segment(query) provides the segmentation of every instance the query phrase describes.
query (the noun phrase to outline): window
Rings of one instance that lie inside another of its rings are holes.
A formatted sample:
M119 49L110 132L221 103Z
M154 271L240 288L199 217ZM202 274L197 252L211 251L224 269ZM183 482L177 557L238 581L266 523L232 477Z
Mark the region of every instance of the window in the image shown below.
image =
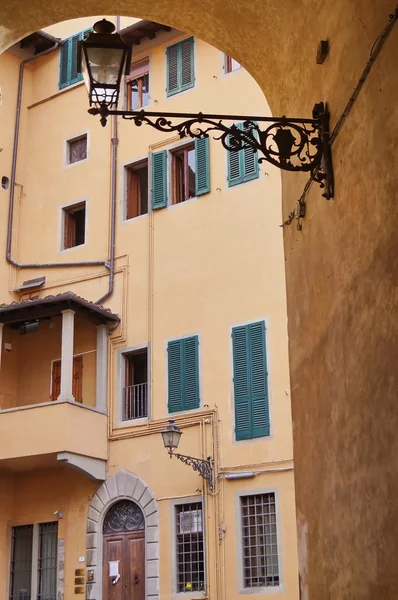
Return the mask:
M268 399L268 392L265 335L265 323L264 321L244 326L235 327L232 331L234 387L235 417L235 429L236 441L269 435L270 429Z
M200 403L199 392L198 336L191 337L169 342L168 345L168 409L169 413L199 408Z
M241 68L241 65L233 58L226 55L225 56L225 69L226 73L228 73L232 72Z
M239 151L228 151L228 183L229 187L251 180L259 177L258 155L257 151L254 153L251 147L246 147ZM254 136L255 134L250 127L244 128L243 123L240 123L236 125L240 130L249 132Z
M64 233L64 249L75 247L85 243L85 232L86 210L86 202L80 203L63 209Z
M173 187L173 196L172 200L173 204L181 203L191 198L195 197L196 193L195 178L196 171L195 162L195 149L194 144L189 144L189 145L172 153L172 165Z
M149 61L146 60L139 63L132 65L130 73L126 78L127 90L127 110L136 110L144 107L149 104Z
M67 141L67 163L70 164L85 160L87 157L87 135L83 135L81 136Z
M170 96L181 92L194 86L194 38L189 38L167 48L166 60L167 66L167 95Z
M147 348L136 352L123 355L124 361L124 376L123 399L123 405L122 420L127 421L147 417L148 415L148 357Z
M204 591L205 587L204 552L202 502L196 502L176 506L176 549L177 593Z
M167 183L168 179L167 168L168 162L171 162L172 191L172 203L177 204L193 197L202 195L210 192L209 138L195 139L194 144L189 144L172 151L168 160L168 155L167 150L153 153L152 158L152 210L167 207Z
M60 90L69 86L82 80L82 74L77 72L77 60L78 42L86 37L91 30L89 29L72 36L64 41L60 51L60 62L59 85Z
M76 402L82 403L83 401L82 395L83 391L83 355L73 356L73 370L72 393ZM60 395L61 383L61 360L57 360L52 362L51 400L56 401Z
M275 493L264 493L240 497L241 507L243 570L243 588L257 588L279 586L279 573Z
M125 216L126 219L130 219L148 213L148 160L126 167L126 193Z
M35 525L16 526L12 528L12 542L10 568L10 600L56 600L57 586L57 556L58 522ZM38 536L33 534L38 528ZM33 555L37 556L37 560L33 560Z

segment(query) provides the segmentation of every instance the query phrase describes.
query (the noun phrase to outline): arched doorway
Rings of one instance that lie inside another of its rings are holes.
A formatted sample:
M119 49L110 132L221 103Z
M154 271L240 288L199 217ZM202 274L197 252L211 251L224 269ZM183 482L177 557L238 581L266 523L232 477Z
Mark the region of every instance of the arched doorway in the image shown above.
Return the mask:
M120 500L111 506L105 516L103 524L103 600L145 600L145 520L143 512L137 504L130 500Z

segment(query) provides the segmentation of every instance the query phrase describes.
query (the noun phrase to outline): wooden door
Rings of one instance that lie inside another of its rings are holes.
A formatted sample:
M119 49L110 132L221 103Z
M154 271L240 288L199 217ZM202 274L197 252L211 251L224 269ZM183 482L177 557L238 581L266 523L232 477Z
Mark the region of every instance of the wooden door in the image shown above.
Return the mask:
M73 370L72 393L76 402L82 403L83 379L83 355L79 355L73 357ZM61 360L53 361L52 379L51 396L52 401L56 401L60 393L61 381Z
M139 531L135 532L125 532L118 534L112 534L104 535L103 542L104 546L103 553L103 600L145 600L145 540L144 531ZM110 574L111 563L118 562L118 569L119 577Z

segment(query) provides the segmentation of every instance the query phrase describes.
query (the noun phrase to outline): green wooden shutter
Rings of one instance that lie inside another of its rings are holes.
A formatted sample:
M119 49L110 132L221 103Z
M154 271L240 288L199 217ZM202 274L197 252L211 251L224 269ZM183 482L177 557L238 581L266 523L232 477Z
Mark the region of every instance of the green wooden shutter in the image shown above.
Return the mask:
M242 162L243 180L248 181L258 177L259 176L259 172L258 153L253 151L250 147L245 147L241 152L242 156L241 157ZM250 128L244 128L242 123L241 125L242 130L250 132L253 130ZM255 135L255 132L252 134Z
M69 85L68 70L69 47L70 43L70 39L64 41L64 43L61 47L60 52L60 62L59 85L59 90Z
M233 350L234 393L235 405L235 430L236 440L242 440L252 438L251 413L250 395L249 382L249 357L247 341L247 327L235 327L232 332Z
M171 413L183 410L183 383L182 379L183 351L182 340L168 342L168 412Z
M187 410L198 408L200 403L199 394L199 379L198 356L198 337L196 336L182 340L183 346L183 367L184 397L184 409Z
M179 43L180 49L180 87L181 91L193 87L194 83L194 41L193 37L183 41Z
M190 88L194 86L194 38L189 38L167 48L166 56L167 78L167 95L170 96Z
M249 371L251 386L252 410L252 433L253 437L269 435L270 431L268 397L267 374L265 336L265 326L264 321L248 325L248 337L250 356L250 366L251 370Z
M178 44L176 44L167 48L166 60L167 64L167 95L169 96L179 92L178 62L179 54L179 48Z
M197 138L195 141L195 167L196 165L195 180L196 196L198 196L210 192L210 176L209 153L209 138Z
M230 187L239 184L243 182L243 171L241 163L241 151L228 151L228 186ZM239 129L241 128L240 123L235 126Z
M169 413L198 408L200 404L199 391L198 339L197 335L192 337L168 342L168 409Z
M77 55L78 43L82 37L81 33L70 38L70 66L69 81L69 85L77 82L81 79L81 75L77 70Z
M152 154L152 210L167 207L167 151L163 150Z
M263 321L249 325L234 328L232 333L233 345L234 386L235 404L235 432L237 440L241 440L268 435L270 432L267 379L265 336L265 325Z

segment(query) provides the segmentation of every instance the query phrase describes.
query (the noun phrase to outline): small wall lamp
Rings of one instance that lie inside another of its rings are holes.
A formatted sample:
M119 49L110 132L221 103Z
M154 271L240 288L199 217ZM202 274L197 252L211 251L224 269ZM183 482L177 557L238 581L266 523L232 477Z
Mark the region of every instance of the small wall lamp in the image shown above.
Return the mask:
M161 433L164 445L168 451L170 458L175 457L184 463L192 467L194 471L197 471L202 478L207 481L210 490L213 490L213 475L212 460L211 456L206 459L201 459L174 452L178 447L181 438L182 432L178 426L176 426L174 420L170 419L168 425Z

